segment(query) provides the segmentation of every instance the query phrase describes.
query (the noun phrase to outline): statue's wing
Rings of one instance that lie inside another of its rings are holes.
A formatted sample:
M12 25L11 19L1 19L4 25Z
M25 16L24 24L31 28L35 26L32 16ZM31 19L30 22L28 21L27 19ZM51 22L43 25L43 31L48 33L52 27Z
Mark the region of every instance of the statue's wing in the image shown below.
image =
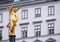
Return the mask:
M10 12L11 8L12 7L10 7L7 5L5 6L8 11Z

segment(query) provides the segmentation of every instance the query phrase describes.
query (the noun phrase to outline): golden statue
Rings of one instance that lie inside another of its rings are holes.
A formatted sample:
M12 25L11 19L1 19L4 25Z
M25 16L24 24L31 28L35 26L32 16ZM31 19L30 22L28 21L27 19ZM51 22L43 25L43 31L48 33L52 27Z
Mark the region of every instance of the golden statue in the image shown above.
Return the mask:
M18 15L17 17L16 12L20 9L18 8L22 8L20 7L22 6L16 7L14 5L11 7L7 5L6 6L7 11L8 10L10 15L9 22L7 26L8 28L9 26L10 32L9 30L9 35L15 35L15 31L14 33L15 29L16 23L18 20Z

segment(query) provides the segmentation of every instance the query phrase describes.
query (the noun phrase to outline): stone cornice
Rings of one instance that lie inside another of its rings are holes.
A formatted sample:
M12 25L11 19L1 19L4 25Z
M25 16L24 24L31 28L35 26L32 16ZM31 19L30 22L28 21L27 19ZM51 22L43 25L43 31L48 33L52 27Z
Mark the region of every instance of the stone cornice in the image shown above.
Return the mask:
M28 25L30 23L26 22L28 23L21 23L18 25Z
M51 37L56 36L60 36L60 33L56 33L56 34L47 35L35 36L24 38L16 38L16 40L28 39L38 38L45 37L49 37L50 36ZM7 40L0 40L3 41L9 41L9 39L5 39Z
M58 36L59 35L60 37L60 33L56 33L54 34L48 35L47 33L47 35L35 36L23 38L16 39L18 40L21 39L19 40L23 39L27 39L36 38L46 37L48 37L51 36L49 37Z
M49 22L57 20L55 19L50 19L46 20L46 22Z
M19 1L15 2L9 3L7 5L11 6L13 4L16 6L22 5L23 6L31 5L44 3L51 2L57 2L55 1L42 1L38 0L40 1L24 1L20 2L22 1L17 2ZM6 4L0 4L0 10L3 9L5 9L5 6Z

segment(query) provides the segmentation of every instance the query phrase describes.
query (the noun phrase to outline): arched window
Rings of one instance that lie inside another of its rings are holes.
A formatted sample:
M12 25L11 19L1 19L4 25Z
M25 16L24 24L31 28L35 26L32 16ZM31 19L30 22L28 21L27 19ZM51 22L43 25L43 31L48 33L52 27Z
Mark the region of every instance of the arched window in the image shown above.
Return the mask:
M42 41L37 39L33 42L42 42Z
M50 38L45 41L47 42L56 42L56 40L52 38Z

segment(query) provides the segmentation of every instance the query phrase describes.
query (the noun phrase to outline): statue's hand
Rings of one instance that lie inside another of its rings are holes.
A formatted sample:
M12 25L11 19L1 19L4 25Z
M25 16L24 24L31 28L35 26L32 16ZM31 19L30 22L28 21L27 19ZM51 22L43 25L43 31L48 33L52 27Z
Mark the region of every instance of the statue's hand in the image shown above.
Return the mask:
M10 12L11 9L12 8L7 5L5 5L6 9Z

